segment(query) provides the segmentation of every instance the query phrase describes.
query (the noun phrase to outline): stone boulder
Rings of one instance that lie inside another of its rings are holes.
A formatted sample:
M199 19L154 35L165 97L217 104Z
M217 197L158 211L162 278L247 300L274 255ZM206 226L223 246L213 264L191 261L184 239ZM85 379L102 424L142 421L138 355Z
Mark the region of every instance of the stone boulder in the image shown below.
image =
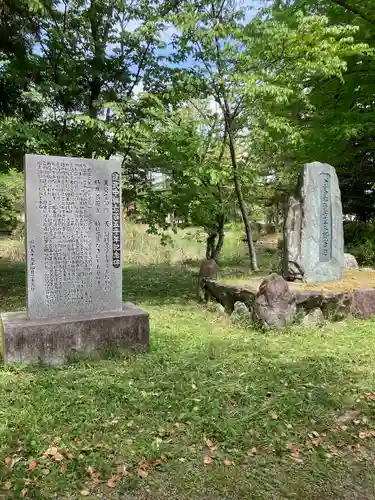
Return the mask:
M345 269L359 269L359 266L355 256L349 253L345 253L344 255L345 265Z
M320 308L316 308L308 312L308 314L304 317L302 321L302 325L307 327L311 326L315 326L322 325L324 322L324 316L322 311Z
M375 314L375 289L370 288L368 289L358 289L353 292L352 312L355 316L363 318L369 318Z
M210 298L214 299L224 306L227 311L233 311L236 302L242 302L251 306L255 298L255 292L242 287L233 286L228 284L213 280L208 279L204 281Z
M254 302L254 308L253 313L254 319L264 327L269 328L282 329L287 325L292 323L296 312L296 306L294 296L290 290L287 282L280 276L276 274L272 274L261 283Z
M297 309L299 310L303 309L305 311L309 311L313 309L320 308L324 301L324 293L321 291L308 290L308 291L297 292L295 295L296 305L297 303Z
M246 305L242 302L238 301L236 302L235 302L233 311L231 315L231 319L233 320L246 321L251 321L252 317L252 315L250 311Z
M352 308L353 294L350 292L328 292L324 294L324 298L322 306L322 311L325 318L330 321L340 321L347 317L352 312Z

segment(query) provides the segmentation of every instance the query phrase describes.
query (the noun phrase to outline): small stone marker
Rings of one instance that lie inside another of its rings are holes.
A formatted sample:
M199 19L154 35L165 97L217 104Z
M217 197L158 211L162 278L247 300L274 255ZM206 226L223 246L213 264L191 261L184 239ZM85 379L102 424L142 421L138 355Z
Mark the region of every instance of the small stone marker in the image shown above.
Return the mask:
M4 335L4 361L31 362L40 360L56 364L61 364L69 351L82 351L87 355L104 348L127 348L139 345L148 349L148 315L134 305L122 302L122 250L121 167L118 161L26 155L25 160L27 278L28 286L27 313L8 313L2 315Z
M344 268L343 220L340 189L335 169L331 165L314 162L305 165L299 179L297 196L289 199L288 214L285 222L284 233L283 275L288 280L302 279L308 283L323 282L340 279Z

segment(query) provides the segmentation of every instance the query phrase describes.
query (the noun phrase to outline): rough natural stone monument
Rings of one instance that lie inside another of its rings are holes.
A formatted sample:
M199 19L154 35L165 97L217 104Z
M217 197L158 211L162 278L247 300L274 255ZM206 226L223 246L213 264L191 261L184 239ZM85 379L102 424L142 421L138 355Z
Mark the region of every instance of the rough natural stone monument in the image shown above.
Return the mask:
M44 156L26 155L25 160L27 281L27 312L6 313L1 315L3 330L3 357L5 362L18 362L23 363L38 362L61 364L72 354L95 355L108 348L128 349L135 348L148 349L149 339L149 325L147 313L132 304L122 302L122 224L120 163L116 161Z
M363 318L367 318L372 317L375 313L375 288L369 288L367 289L358 289L354 291L353 296L352 311L355 316Z
M331 165L314 162L304 165L299 180L296 197L290 197L284 231L283 260L283 275L285 279L290 280L300 279L308 283L323 282L340 279L345 265L344 256L343 221L340 188L335 170Z
M296 312L296 306L293 295L288 286L288 283L280 276L276 274L272 274L262 282L257 293L254 303L254 308L253 313L255 321L259 322L263 327L279 329L283 328L287 325L292 323Z

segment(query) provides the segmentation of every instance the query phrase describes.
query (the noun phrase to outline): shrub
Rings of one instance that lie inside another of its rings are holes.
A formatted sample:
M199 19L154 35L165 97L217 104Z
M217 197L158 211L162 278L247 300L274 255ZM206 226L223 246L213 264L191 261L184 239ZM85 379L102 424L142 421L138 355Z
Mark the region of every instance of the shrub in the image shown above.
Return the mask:
M24 185L23 174L15 171L11 171L6 174L0 174L0 232L11 233L23 227L23 222L22 217L24 210Z
M347 251L355 256L360 265L373 265L375 261L375 222L368 223L357 221L344 223L344 235L345 247Z

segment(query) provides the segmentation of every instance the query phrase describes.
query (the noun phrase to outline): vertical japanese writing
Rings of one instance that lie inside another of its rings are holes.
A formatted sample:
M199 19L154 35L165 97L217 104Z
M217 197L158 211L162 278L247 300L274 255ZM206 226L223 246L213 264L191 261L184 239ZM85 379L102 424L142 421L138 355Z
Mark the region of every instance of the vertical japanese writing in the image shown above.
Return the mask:
M35 272L36 268L35 253L35 242L32 238L29 242L28 250L29 254L29 283L30 291L35 291Z
M28 282L28 315L30 319L36 319L96 313L104 311L122 311L121 286L122 282L121 263L121 183L120 166L117 161L91 160L72 158L27 155L25 164L26 178L26 203Z
M331 193L330 174L322 174L319 176L320 184L320 239L319 244L320 262L329 262L332 258L332 222L331 199Z
M111 283L110 266L111 257L110 252L110 203L109 184L108 179L105 179L104 182L103 199L104 222L104 232L103 236L104 252L104 290L106 291L110 290Z
M39 209L42 216L42 233L44 262L45 290L45 301L47 305L63 302L65 306L74 307L78 303L90 303L92 299L92 248L90 236L92 228L92 217L87 211L93 187L91 167L83 163L77 163L66 161L43 161L38 161L37 168L39 185L38 194Z
M112 187L112 263L114 268L119 268L121 264L121 246L120 237L121 233L120 228L121 215L120 198L120 177L119 173L115 172L111 175Z

